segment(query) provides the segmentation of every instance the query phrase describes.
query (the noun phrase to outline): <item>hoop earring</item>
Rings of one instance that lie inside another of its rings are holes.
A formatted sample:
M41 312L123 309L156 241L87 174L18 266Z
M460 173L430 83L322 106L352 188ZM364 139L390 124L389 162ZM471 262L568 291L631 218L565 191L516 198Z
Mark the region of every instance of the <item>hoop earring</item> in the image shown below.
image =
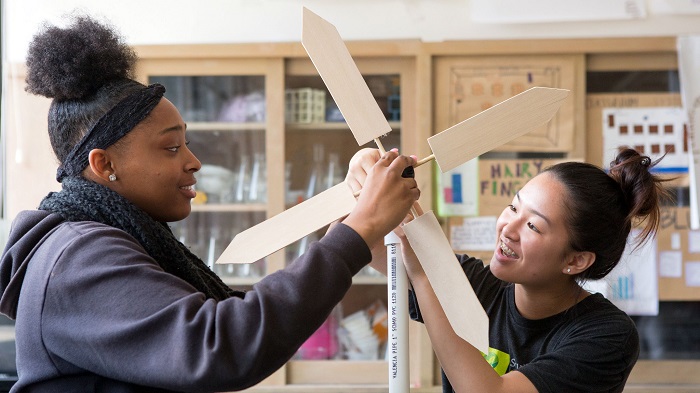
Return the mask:
M112 173L108 177L109 181L112 182L116 181L117 179L116 175Z

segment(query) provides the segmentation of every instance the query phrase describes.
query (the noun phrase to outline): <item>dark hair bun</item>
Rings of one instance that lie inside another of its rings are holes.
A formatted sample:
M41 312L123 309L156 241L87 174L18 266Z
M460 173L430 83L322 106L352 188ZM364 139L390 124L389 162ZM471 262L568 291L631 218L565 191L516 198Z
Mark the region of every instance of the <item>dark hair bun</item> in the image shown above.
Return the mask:
M92 95L101 87L113 81L132 77L134 65L137 59L135 51L123 42L121 38L111 27L101 24L86 16L74 17L73 23L64 29L53 26L44 26L43 30L34 37L29 47L27 58L27 92L60 100L79 99Z
M652 162L651 157L645 156L630 148L621 147L615 159L610 164L610 176L618 182L625 197L629 210L628 219L631 223L635 218L641 222L648 220L643 230L639 235L638 239L646 239L657 230L660 220L660 203L671 200L670 192L661 184L672 179L659 177L651 173L650 169L657 165L665 155Z

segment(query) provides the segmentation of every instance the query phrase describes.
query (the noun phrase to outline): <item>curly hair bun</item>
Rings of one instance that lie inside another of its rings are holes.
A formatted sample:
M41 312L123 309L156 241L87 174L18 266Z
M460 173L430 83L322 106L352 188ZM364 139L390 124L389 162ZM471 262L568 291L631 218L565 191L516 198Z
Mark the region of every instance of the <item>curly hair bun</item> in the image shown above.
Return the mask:
M28 70L26 81L28 92L59 100L81 99L92 95L101 87L113 81L133 77L133 70L137 57L135 51L123 42L118 34L111 28L85 16L75 17L71 25L65 28L46 26L35 36L30 44L26 61Z

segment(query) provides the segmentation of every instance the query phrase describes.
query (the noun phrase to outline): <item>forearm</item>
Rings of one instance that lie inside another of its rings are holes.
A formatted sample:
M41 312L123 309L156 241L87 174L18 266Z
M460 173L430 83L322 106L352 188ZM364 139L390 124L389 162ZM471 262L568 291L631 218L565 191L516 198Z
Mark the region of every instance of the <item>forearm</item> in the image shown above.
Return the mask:
M378 244L371 249L372 256L372 260L369 265L374 269L386 276L387 274L387 247L382 244Z
M500 377L477 349L455 334L426 276L422 274L412 278L412 283L420 308L422 317L436 355L442 367L456 392L505 392L504 378Z
M371 252L372 258L369 264L372 268L376 270L386 276L387 274L387 249L383 242L376 242L371 248ZM342 219L331 223L327 231L327 233L329 232L340 223L343 222Z

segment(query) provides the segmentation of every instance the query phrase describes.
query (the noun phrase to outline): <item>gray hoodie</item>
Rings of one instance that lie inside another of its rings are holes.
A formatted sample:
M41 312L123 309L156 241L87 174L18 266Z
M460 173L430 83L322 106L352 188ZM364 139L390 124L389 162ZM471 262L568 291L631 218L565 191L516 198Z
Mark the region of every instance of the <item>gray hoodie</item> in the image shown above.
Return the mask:
M209 392L244 389L256 384L287 362L301 345L323 322L352 284L352 276L372 259L368 247L359 235L341 223L287 268L268 275L244 294L218 302L208 299L185 281L162 270L133 237L118 229L94 222L64 222L59 216L41 211L27 211L19 214L13 223L7 246L0 260L0 311L16 320L17 364L19 379L12 392Z

